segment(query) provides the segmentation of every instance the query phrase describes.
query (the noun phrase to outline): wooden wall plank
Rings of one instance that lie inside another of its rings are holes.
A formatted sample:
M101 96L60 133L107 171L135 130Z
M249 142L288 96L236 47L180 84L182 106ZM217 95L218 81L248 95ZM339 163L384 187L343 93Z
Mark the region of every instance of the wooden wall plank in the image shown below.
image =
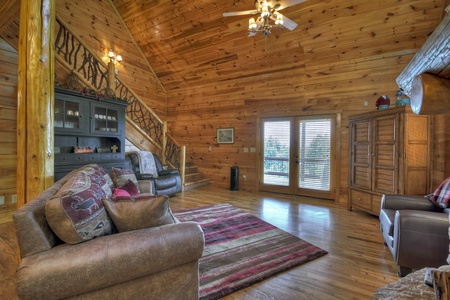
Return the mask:
M11 221L12 214L17 208L16 204L11 203L11 195L16 194L17 142L16 134L17 124L17 88L18 56L17 51L10 46L4 39L0 38L0 130L0 136L2 137L0 141L0 195L5 196L5 204L0 206L0 213L5 216L0 219L0 223L2 222Z

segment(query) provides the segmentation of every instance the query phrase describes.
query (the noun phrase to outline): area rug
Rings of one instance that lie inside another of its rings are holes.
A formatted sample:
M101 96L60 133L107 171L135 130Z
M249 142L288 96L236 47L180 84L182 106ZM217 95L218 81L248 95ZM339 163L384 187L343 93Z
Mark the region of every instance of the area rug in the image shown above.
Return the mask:
M260 219L240 209L229 204L211 206L179 211L174 213L181 222L194 221L199 223L204 231L205 241L205 247L203 255L199 262L200 284L199 296L201 300L217 299L261 281L277 274L325 255L327 252Z

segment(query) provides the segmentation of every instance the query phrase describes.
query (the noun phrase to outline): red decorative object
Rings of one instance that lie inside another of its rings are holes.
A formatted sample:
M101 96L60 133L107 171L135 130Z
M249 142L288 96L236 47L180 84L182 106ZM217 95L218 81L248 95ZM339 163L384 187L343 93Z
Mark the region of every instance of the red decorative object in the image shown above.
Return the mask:
M390 103L390 98L384 94L377 99L376 104L377 109L380 110L380 106L382 106L381 110L382 109L389 107Z

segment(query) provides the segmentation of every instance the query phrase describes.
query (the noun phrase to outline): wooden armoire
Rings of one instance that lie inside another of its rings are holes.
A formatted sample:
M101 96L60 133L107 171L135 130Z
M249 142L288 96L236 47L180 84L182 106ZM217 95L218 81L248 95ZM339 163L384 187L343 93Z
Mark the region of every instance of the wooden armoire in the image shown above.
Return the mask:
M429 189L430 157L430 118L426 116L413 114L409 106L403 106L349 116L349 210L360 210L379 216L381 198L383 194L395 194L424 195L428 193Z

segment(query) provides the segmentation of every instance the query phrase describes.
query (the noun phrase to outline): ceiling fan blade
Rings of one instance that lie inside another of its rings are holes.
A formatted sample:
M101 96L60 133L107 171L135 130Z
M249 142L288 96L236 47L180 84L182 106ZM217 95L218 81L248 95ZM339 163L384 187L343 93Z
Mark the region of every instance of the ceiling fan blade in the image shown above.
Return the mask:
M225 12L223 13L223 17L236 16L247 15L252 14L256 14L259 12L256 10L248 10L246 11L230 12Z
M282 16L283 18L283 22L282 26L290 30L294 30L298 25L297 23L281 14L278 12L275 14L271 15L271 19L276 21L277 20L277 16L278 14Z
M278 10L280 10L286 8L290 6L296 5L304 2L308 0L279 0L275 6L274 7Z

